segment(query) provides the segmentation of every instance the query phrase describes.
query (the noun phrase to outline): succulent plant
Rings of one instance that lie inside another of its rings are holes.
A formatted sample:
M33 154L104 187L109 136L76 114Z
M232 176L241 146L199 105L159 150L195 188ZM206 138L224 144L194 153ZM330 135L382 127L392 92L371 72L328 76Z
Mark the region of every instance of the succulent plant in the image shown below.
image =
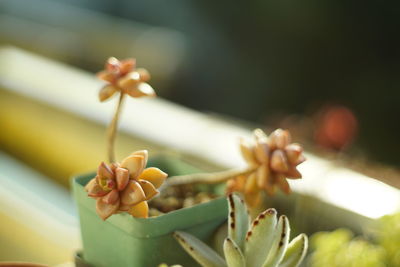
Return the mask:
M104 101L108 99L112 96L117 92L121 92L121 94L127 94L134 98L145 96L155 96L155 93L153 89L150 85L146 83L150 78L150 74L146 69L140 68L136 69L136 60L131 58L120 61L114 57L110 57L106 62L105 69L97 74L99 78L108 83L100 90L99 97L100 101Z
M205 267L222 267L226 266L231 267L294 267L299 266L306 253L308 244L308 240L306 234L301 234L295 238L289 243L290 228L288 219L283 214L278 220L276 209L268 209L260 214L251 224L246 206L237 194L230 194L228 197L229 208L228 225L228 236L224 242L223 248L225 259L212 249L200 240L188 233L178 231L174 233L174 236L184 249L201 265Z
M297 170L297 166L306 160L303 154L303 149L299 144L291 143L291 135L287 130L277 129L268 136L260 129L255 129L254 134L255 142L251 143L242 139L240 143L241 153L248 165L245 169L235 169L213 173L201 173L172 177L165 183L170 186L194 183L216 183L227 182L227 194L234 192L241 192L245 197L246 203L251 206L256 206L260 203L262 190L270 195L274 195L278 186L284 192L290 194L290 187L286 179L300 179L303 175Z
M117 163L113 163L109 165L103 162L99 165L96 177L89 181L85 188L89 197L96 199L96 211L101 218L105 220L113 214L119 212L127 212L135 217L140 217L144 218L148 217L148 205L146 201L150 200L160 192L156 189L160 187L167 177L166 173L155 167L145 168L147 163L148 153L145 149L133 153L122 161L121 164Z
M261 192L264 191L269 195L273 195L278 187L285 193L290 193L290 188L286 179L298 179L302 177L301 173L297 170L296 166L305 161L305 157L302 155L303 149L299 144L291 143L291 136L288 130L277 129L268 136L260 129L254 130L254 143L241 139L240 146L242 155L250 167L256 168L254 172L244 175L240 175L235 178L228 181L227 188L227 192L242 192L245 196L245 200L249 205L254 206L260 202L261 196Z

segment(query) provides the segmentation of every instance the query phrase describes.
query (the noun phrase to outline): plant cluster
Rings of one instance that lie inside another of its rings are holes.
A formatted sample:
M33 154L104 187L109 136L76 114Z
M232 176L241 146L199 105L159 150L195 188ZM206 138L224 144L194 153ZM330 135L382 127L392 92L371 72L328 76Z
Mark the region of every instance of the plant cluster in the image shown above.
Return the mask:
M215 251L200 240L188 233L179 231L175 232L174 236L184 249L203 267L243 267L247 266L256 267L298 267L306 253L308 244L306 235L301 234L295 238L289 243L290 227L288 218L282 214L278 220L276 209L268 209L261 213L251 224L246 205L235 193L228 196L229 209L228 224L228 237L224 240L223 249L225 258L223 258Z

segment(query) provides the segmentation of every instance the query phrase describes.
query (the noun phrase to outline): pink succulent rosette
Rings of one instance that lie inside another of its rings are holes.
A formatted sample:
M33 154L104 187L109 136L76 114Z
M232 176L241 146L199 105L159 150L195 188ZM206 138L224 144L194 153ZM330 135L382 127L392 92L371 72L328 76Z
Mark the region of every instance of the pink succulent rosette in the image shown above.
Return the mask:
M146 150L134 152L120 163L113 163L109 165L103 162L99 165L96 176L85 187L89 197L96 199L96 211L100 217L104 220L116 213L122 212L126 212L135 217L148 218L148 206L147 201L151 199L159 193L158 189L164 182L168 175L159 169L154 167L145 168L147 163L148 153Z
M248 175L241 175L228 181L227 186L227 192L232 192L237 191L243 193L248 204L255 207L261 200L261 192L264 191L270 195L274 195L278 186L284 192L290 194L290 187L286 179L299 179L302 177L301 173L297 170L297 166L306 160L303 154L303 149L299 144L291 143L291 135L287 130L277 129L268 136L260 129L254 130L254 142L252 143L242 139L240 143L241 152L249 167L256 170Z
M98 78L108 83L100 90L99 97L100 101L102 102L110 98L117 92L130 95L132 97L136 98L144 96L156 96L154 89L146 82L150 80L150 74L146 69L140 68L136 68L136 59L126 59L120 61L114 57L110 57L107 61L105 65L105 69L97 74Z

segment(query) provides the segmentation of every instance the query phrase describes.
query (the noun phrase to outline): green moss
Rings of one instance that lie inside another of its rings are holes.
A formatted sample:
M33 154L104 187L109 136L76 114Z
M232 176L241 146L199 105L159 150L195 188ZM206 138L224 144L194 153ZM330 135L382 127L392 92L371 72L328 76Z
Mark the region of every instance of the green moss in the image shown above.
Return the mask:
M372 234L373 240L368 240L361 237L354 237L352 232L346 229L340 229L330 232L322 232L314 234L311 238L311 247L313 250L309 260L309 266L314 267L323 267L327 266L334 267L396 267L400 266L400 213L382 217L373 228Z

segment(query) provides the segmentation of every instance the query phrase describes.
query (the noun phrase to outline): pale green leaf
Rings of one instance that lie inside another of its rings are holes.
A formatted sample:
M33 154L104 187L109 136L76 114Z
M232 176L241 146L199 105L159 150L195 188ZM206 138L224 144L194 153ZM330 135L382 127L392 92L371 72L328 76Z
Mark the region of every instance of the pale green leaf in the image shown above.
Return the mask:
M251 228L247 233L245 245L245 257L247 266L256 267L262 266L266 259L273 242L275 235L274 233L276 229L277 219L277 213L275 209L268 209L259 215L253 222Z
M184 232L176 231L174 233L174 237L187 252L189 254L203 267L226 267L226 263L225 263L224 259L208 246L200 240L192 235Z
M279 266L280 267L298 267L304 258L306 254L308 247L308 239L306 235L304 234L300 234L290 242L285 253L283 258Z
M272 245L267 258L263 265L261 266L266 267L274 267L279 266L279 264L282 260L286 249L287 247L290 233L290 229L289 222L286 216L282 215L279 219L278 224L276 228Z
M247 209L242 199L238 195L234 194L230 194L228 197L229 210L228 223L228 237L234 241L238 245L240 249L244 250L244 244L247 232L249 228L249 223L250 219L248 214Z
M240 249L234 241L228 237L228 238L225 239L223 247L224 249L225 259L227 263L228 267L245 267L245 260L243 254Z

